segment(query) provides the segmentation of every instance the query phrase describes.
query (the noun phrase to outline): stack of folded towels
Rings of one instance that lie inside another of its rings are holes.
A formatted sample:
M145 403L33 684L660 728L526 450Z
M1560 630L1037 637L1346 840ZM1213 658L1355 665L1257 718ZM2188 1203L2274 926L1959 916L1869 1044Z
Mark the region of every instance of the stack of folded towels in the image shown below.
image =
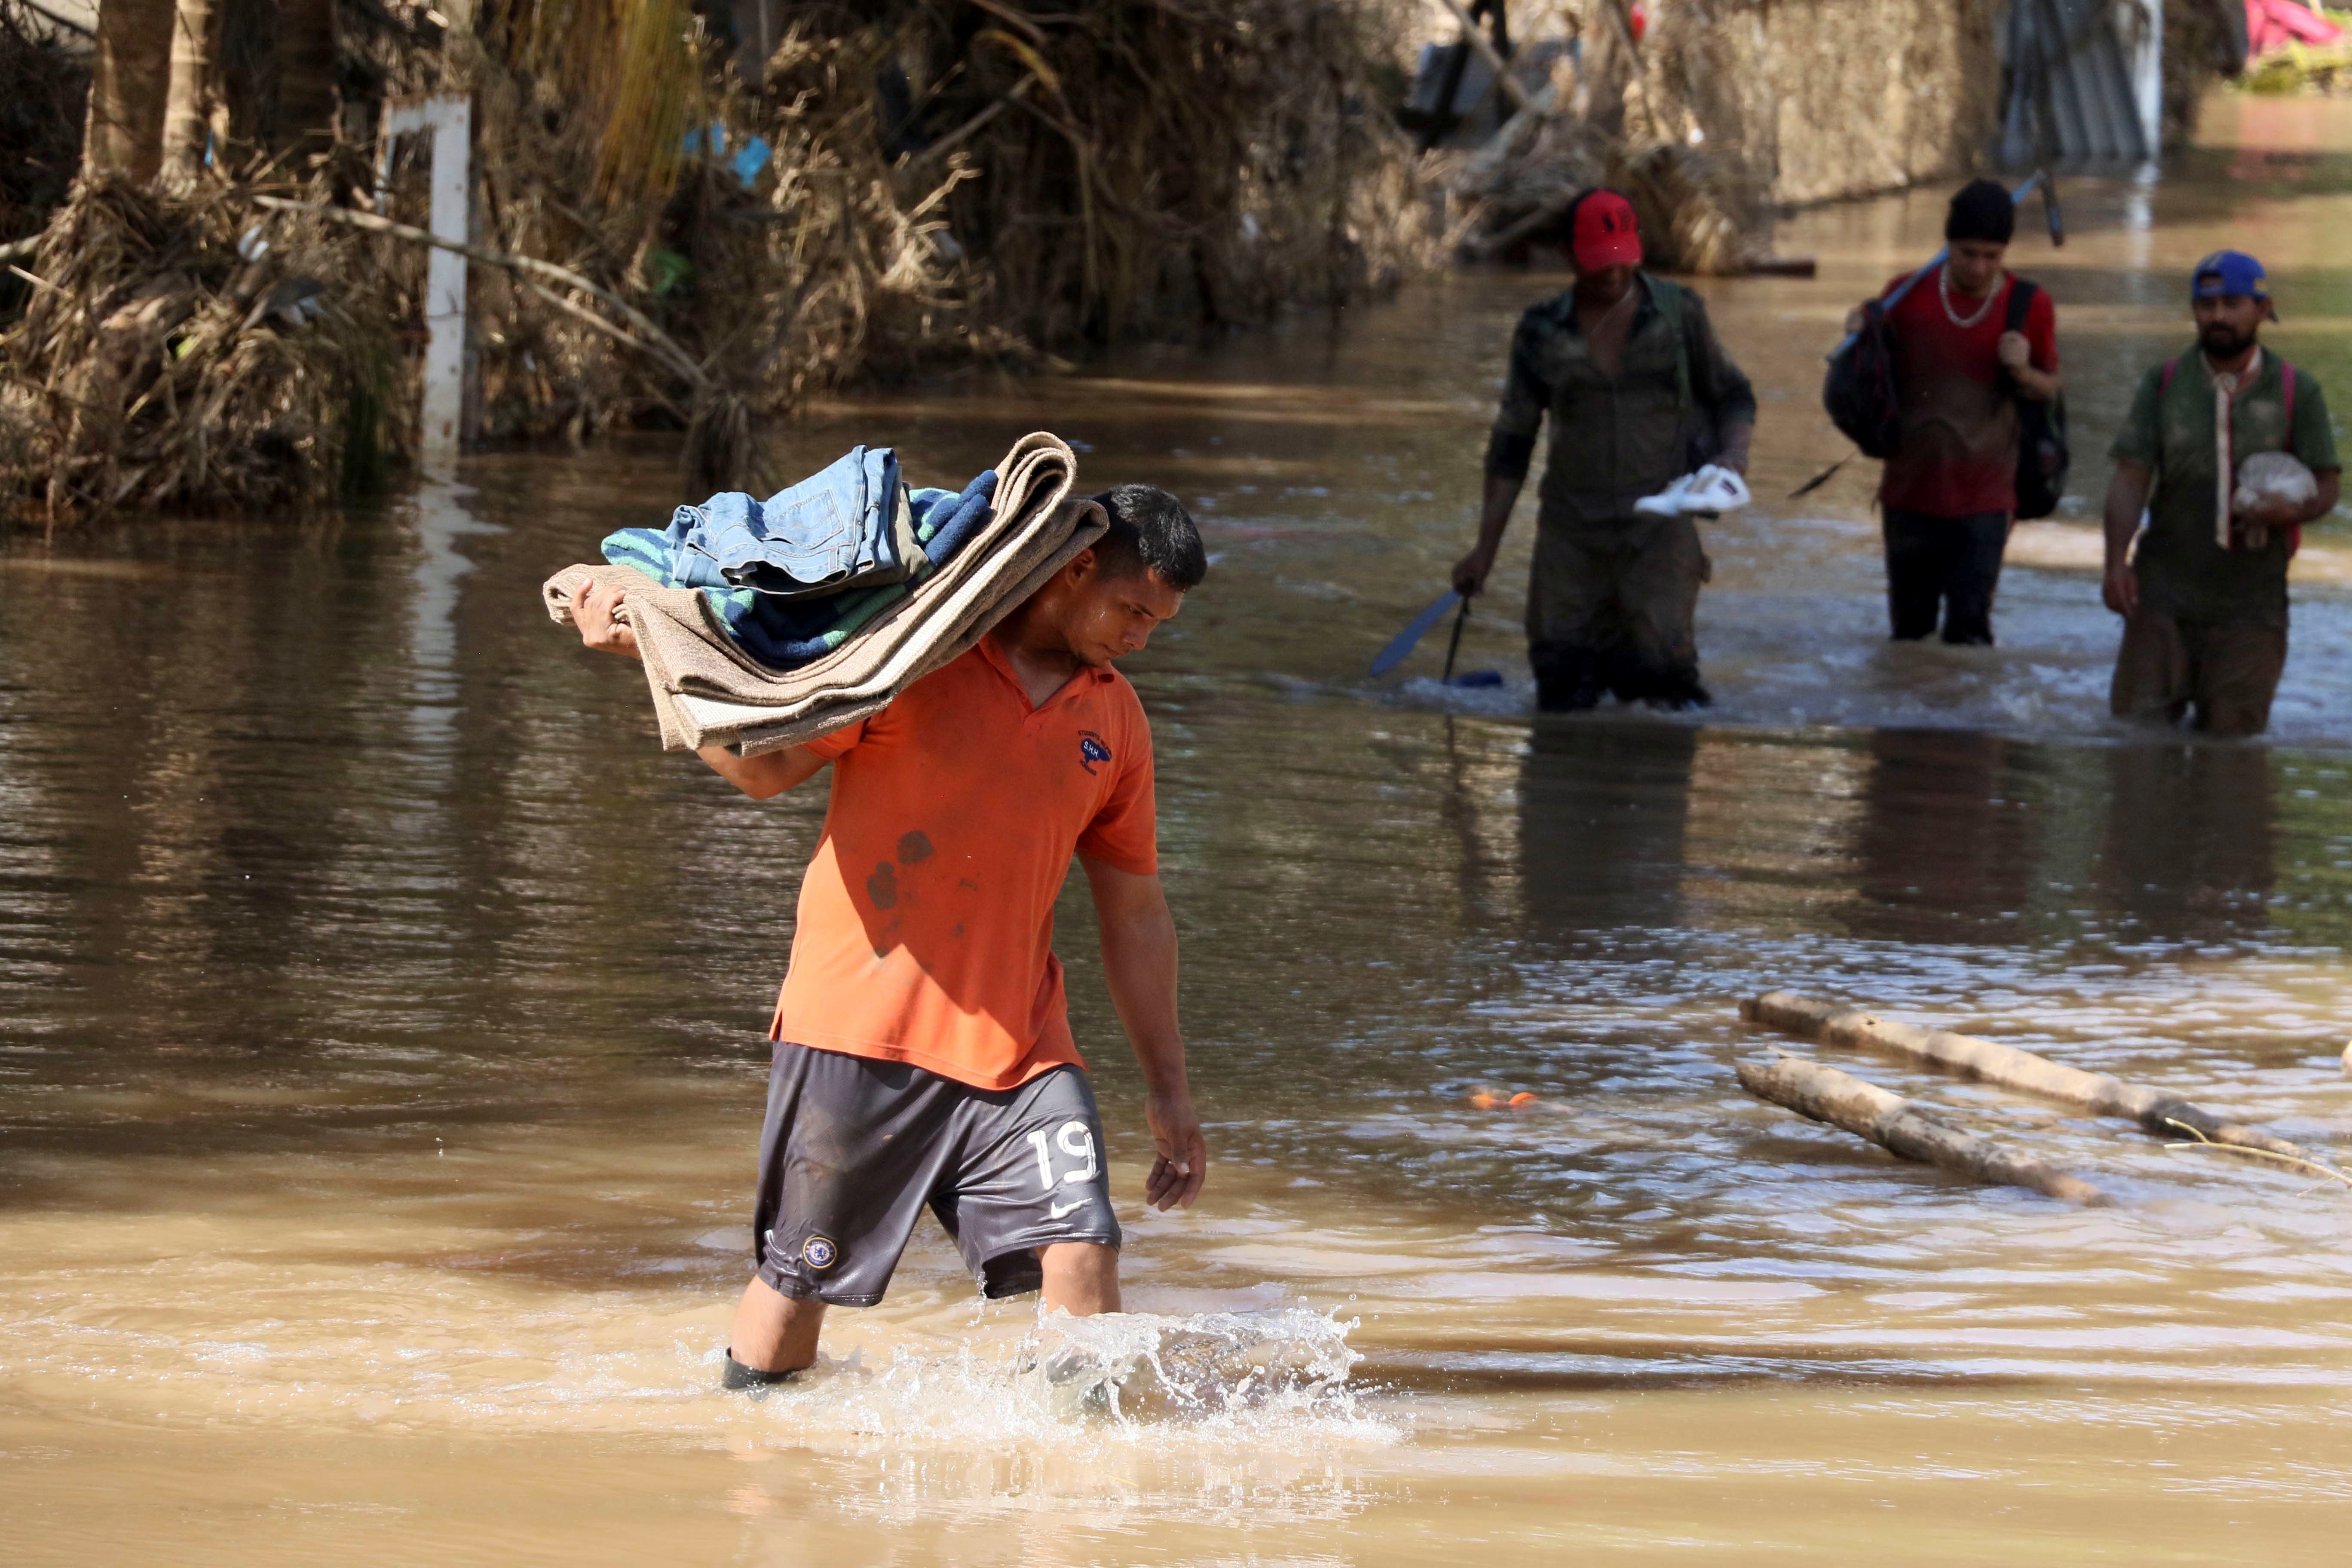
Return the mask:
M892 449L857 447L821 473L763 501L732 491L677 510L667 530L625 529L603 542L607 564L567 566L542 588L550 616L568 626L572 596L585 581L625 590L620 616L635 631L666 749L721 745L746 756L803 742L880 710L908 686L959 656L1105 531L1108 520L1096 501L1070 499L1076 457L1055 436L1028 435L961 491L907 489Z

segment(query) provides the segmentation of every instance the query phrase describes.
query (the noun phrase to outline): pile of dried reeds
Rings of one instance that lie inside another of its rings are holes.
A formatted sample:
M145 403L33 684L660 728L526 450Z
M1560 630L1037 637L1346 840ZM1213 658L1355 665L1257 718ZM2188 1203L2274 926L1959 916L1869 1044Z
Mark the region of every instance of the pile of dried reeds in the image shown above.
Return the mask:
M415 304L362 251L310 220L267 216L231 191L173 196L112 181L78 187L22 267L35 279L25 312L0 344L0 454L15 458L0 470L0 506L57 523L115 511L305 506L380 484L405 404L395 395L401 324Z
M1139 6L1117 0L937 0L802 8L764 60L729 51L683 0L518 0L483 11L480 31L443 33L431 11L344 12L346 114L353 81L377 98L457 89L474 95L477 247L565 269L574 284L478 256L469 274L470 438L582 440L622 422L685 428L691 482L734 489L759 481L757 427L823 389L940 367L1030 363L1070 343L1177 327L1254 322L1295 301L1333 305L1395 282L1429 254L1410 155L1368 83L1382 42L1381 0L1203 0ZM377 194L373 145L237 133L232 128L194 190L173 195L106 184L80 192L28 259L41 296L0 338L0 507L59 521L115 509L276 507L327 499L353 473L409 449L422 319L428 197L424 139L404 146ZM370 226L262 205L261 196L355 208ZM320 287L301 312L278 314L272 291L306 277ZM258 261L237 253L248 229L272 247ZM769 155L735 163L756 136Z
M1635 145L1564 116L1549 116L1521 129L1525 142L1510 157L1487 163L1456 163L1444 176L1458 207L1448 236L1454 246L1474 256L1519 255L1534 245L1566 245L1566 208L1579 191L1598 184L1618 189L1634 205L1641 224L1646 263L1653 270L1705 274L1736 274L1762 260L1770 251L1770 211L1761 185L1737 162L1668 142Z
M486 245L559 259L623 291L760 416L851 382L971 364L1025 364L1081 342L1185 326L1254 323L1295 302L1338 304L1393 285L1433 257L1409 153L1369 86L1388 24L1378 5L1317 0L1208 0L1188 6L931 0L803 10L764 60L732 59L672 0L530 0L475 45L453 41L479 104ZM687 414L678 387L521 286L476 269L471 307L479 324L483 437L583 436L615 419ZM771 156L746 184L730 159L756 136ZM423 221L422 182L396 185L394 216ZM895 116L880 83L903 82L908 111Z
M1391 285L1425 262L1430 253L1409 150L1371 86L1388 46L1388 16L1378 5L1319 0L1200 0L1186 5L1066 0L1045 5L989 0L993 25L972 30L947 0L886 8L913 106L898 139L910 166L967 156L979 177L956 190L944 207L959 247L989 258L998 318L1044 345L1180 325L1254 322L1291 303L1337 304Z
M1769 254L1772 222L1766 181L1742 158L1649 135L1643 115L1612 116L1610 121L1578 114L1573 66L1562 62L1560 79L1475 150L1432 155L1433 171L1451 197L1448 246L1474 257L1522 257L1530 247L1565 245L1567 207L1580 190L1601 184L1623 192L1637 209L1647 265L1659 271L1712 274L1740 272ZM1637 85L1633 105L1646 110Z

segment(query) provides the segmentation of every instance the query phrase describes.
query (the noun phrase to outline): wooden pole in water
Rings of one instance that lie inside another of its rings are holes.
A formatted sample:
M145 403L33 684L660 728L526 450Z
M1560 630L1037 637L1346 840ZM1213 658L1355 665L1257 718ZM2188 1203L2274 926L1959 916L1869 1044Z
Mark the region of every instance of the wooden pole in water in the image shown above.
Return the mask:
M1886 1051L1979 1080L2082 1108L2097 1114L2129 1119L2158 1136L2177 1137L2186 1133L2211 1142L2308 1162L2315 1157L2294 1143L2251 1127L2226 1121L2189 1102L2104 1075L2068 1067L2027 1051L1979 1038L1905 1024L1872 1014L1783 992L1770 992L1741 1005L1742 1018L1824 1044Z
M1742 1087L1762 1099L1876 1142L1899 1157L1937 1165L1985 1183L2022 1187L2065 1201L2091 1206L2110 1206L2114 1201L2100 1188L1981 1137L1950 1127L1891 1092L1835 1069L1780 1053L1772 1063L1743 1061L1735 1064Z

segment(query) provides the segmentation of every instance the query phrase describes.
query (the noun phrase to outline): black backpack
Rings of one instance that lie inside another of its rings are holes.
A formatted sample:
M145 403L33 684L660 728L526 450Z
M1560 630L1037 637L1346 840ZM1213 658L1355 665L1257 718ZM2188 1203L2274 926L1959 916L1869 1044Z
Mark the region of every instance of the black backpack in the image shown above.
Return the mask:
M2047 403L2018 396L2014 400L2020 425L2019 458L2015 475L2015 518L2032 521L2052 515L2063 493L2071 460L2063 393ZM2013 280L2007 309L2005 331L2021 331L2038 286L2019 277Z
M1862 305L1864 322L1851 342L1831 358L1822 391L1823 405L1836 427L1870 458L1883 459L1893 456L1899 443L1901 405L1895 375L1893 331L1882 300L1871 300Z

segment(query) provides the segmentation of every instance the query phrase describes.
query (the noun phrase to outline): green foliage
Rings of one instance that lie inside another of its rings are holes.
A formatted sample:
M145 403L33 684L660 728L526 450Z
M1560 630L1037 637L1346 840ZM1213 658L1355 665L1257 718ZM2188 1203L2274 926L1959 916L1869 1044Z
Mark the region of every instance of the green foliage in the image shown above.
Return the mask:
M2328 45L2308 45L2294 41L2249 63L2248 70L2239 84L2242 90L2260 95L2281 96L2307 92L2329 93L2352 89L2352 11L2328 9L2320 14L2347 30L2345 36Z

